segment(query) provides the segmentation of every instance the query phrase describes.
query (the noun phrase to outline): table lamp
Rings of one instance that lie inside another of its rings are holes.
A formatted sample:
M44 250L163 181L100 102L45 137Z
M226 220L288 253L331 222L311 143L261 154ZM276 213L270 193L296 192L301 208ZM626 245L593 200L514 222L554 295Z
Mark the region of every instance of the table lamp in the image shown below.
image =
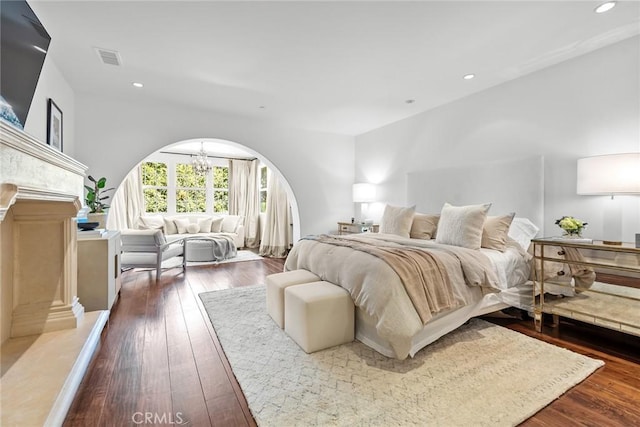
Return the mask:
M611 201L605 207L605 212L603 226L603 243L613 245L620 245L622 234L622 212L621 205L613 200L615 195L635 195L640 194L640 153L625 153L596 156L579 159L577 165L577 195L606 195L611 197Z

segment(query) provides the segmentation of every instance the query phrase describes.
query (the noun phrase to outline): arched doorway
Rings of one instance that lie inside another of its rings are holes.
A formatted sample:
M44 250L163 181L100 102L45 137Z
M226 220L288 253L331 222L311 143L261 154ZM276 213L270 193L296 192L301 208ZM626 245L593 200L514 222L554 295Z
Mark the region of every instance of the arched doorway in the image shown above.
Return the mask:
M120 184L114 194L112 208L121 208L117 205L122 198L128 178L136 168L150 159L156 159L171 156L188 156L183 161L189 163L192 157L196 155L201 148L206 152L207 157L214 159L258 159L261 164L266 166L272 175L277 178L286 191L291 210L292 230L292 242L297 241L300 237L300 220L297 200L290 184L276 165L260 153L239 143L227 140L212 138L199 138L179 141L165 146L141 159ZM123 227L116 225L122 223L110 213L107 222L108 228L118 229Z

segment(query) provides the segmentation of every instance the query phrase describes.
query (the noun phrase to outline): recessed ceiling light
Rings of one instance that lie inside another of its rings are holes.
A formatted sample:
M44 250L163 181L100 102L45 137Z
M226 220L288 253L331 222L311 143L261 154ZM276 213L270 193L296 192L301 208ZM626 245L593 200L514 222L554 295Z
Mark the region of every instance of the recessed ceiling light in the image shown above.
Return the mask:
M38 51L42 53L45 53L46 55L47 51L46 50L36 45L33 45L34 48Z
M617 2L615 1L610 1L603 3L596 7L594 10L595 13L604 13L610 10L615 7Z
M468 80L470 80L474 78L475 76L475 74L467 74L463 76L463 79Z
M415 103L415 99L409 99L405 100L405 103L410 104Z
M132 83L133 86L138 88L142 88L144 86L143 84L138 82L136 82Z

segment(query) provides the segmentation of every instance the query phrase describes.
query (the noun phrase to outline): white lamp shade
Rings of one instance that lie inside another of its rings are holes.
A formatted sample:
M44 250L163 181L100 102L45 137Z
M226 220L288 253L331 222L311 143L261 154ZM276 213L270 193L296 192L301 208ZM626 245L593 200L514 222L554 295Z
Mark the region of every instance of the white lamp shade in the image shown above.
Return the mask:
M626 153L624 154L618 154L597 156L579 159L577 165L577 194L582 195L603 195L626 194L640 194L640 153Z
M376 188L373 184L365 183L357 183L353 185L353 201L356 202L365 203L374 202L376 197Z

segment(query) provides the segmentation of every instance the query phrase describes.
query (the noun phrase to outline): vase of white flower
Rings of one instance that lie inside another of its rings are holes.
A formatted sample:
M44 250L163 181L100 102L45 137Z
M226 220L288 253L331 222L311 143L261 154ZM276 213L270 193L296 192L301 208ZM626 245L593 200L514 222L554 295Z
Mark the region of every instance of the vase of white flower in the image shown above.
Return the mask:
M559 226L563 231L563 236L570 238L578 238L582 237L582 233L588 224L588 223L573 217L569 216L563 216L563 217L555 221L555 224Z

